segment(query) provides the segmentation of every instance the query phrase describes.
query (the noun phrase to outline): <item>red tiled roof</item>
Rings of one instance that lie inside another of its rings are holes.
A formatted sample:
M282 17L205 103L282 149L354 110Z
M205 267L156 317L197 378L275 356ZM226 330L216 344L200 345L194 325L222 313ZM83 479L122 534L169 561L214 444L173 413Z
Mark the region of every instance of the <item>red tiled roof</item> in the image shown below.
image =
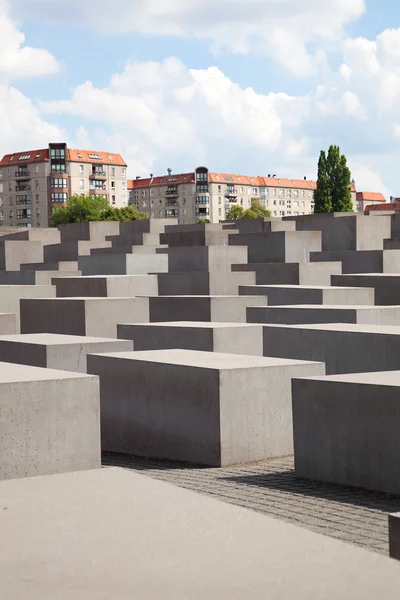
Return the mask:
M49 149L40 149L38 150L34 150L5 155L0 162L0 167L20 164L41 163L49 160Z
M400 203L385 203L383 204L379 204L367 205L365 208L365 212L374 211L399 211L400 209Z
M132 189L162 186L171 185L175 185L187 183L195 183L195 178L194 173L183 173L174 175L174 174L150 178L130 180L128 182L128 189Z
M357 196L356 196L358 201L375 202L386 202L386 200L384 196L380 193L370 192L357 192Z

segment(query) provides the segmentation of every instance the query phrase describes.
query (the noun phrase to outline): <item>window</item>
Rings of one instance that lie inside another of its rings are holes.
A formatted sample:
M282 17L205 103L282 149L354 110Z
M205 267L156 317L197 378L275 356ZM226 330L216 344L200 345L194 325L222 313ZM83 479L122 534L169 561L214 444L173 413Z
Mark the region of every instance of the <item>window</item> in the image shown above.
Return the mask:
M222 186L220 185L218 185L218 192L220 193L222 190Z
M3 176L3 173L1 169L0 170L0 178L4 177Z
M36 190L40 189L40 181L36 179L35 182L35 188Z
M196 199L196 204L209 204L209 197L207 196L198 196Z
M280 200L279 203L280 204L278 205L285 206L285 201L284 200Z
M196 180L199 181L208 181L208 173L196 173Z
M116 196L114 195L112 195L112 205L115 205L116 203Z
M85 182L84 179L80 179L80 189L82 189L83 190L85 186Z
M36 194L36 203L39 203L39 194Z
M294 190L294 197L298 197L299 195L299 194L298 190Z
M65 149L63 148L59 149L51 149L51 159L65 159Z
M2 211L0 211L0 220L3 221L4 219L4 212Z
M313 192L308 192L308 197L310 200L313 196Z
M166 218L177 218L179 215L179 209L175 208L177 209L166 209L166 210L165 214Z
M111 176L114 177L115 177L116 171L115 167L111 167Z
M84 173L84 165L80 165L80 174L83 175Z
M12 172L12 168L10 166L8 169L8 176L11 176Z
M63 203L67 202L68 198L68 197L67 193L61 192L51 193L51 198L53 203Z
M126 178L127 174L127 170L126 168L122 168L122 177L125 178Z
M252 194L256 196L257 194L258 196L258 188L253 187L252 190Z
M303 191L305 190L301 191L301 196L304 197L305 195L305 191Z
M65 173L66 169L66 168L65 164L52 164L51 169L53 173Z
M299 215L299 212L294 212L294 215L297 216Z
M294 201L294 206L297 207L299 206L299 202L298 201Z
M16 198L16 203L17 205L26 204L31 204L31 196L30 194L26 194L24 195L17 195Z
M16 216L17 220L26 219L30 219L32 215L31 214L31 209L17 209L16 214Z
M13 219L14 217L14 212L15 211L11 210L9 212L9 219Z
M222 202L222 198L220 196L218 199L218 203L220 206Z
M277 196L277 190L278 189L274 188L273 193L274 196Z
M284 216L285 214L285 212L284 211L280 211L280 216Z
M66 188L67 186L67 181L68 180L59 178L61 179L56 178L51 180L51 187L54 188Z
M12 205L13 203L13 197L11 196L9 196L9 204Z
M220 207L218 210L218 215L221 216L222 214L222 210Z
M115 189L115 181L111 181L111 189ZM142 192L142 196L145 195L145 192Z
M3 193L3 183L0 183L0 193Z
M303 200L302 202L302 206L304 207L305 206L305 202Z
M282 197L284 196L284 191L285 190L281 189L279 191L279 196Z
M125 181L123 182L122 183L122 190L126 190L127 188L127 182ZM151 190L151 193L153 193L153 190Z
M287 190L287 197L290 198L292 197L292 194L291 190Z

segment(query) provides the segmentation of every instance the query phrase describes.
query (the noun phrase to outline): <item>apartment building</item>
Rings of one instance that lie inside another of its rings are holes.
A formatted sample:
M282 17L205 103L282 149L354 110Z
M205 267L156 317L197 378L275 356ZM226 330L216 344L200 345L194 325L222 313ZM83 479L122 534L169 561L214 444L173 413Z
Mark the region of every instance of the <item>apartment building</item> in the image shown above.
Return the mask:
M386 203L386 200L382 193L368 192L357 192L356 195L357 211L364 212L367 206L372 206L376 205L381 207L383 203Z
M63 205L73 194L98 195L106 197L111 205L120 207L128 204L127 165L120 155L107 152L69 149L65 143L52 143L48 148L5 155L0 162L0 225L27 227L49 227L53 207Z
M206 167L199 167L192 173L174 175L168 169L168 175L161 177L139 178L128 182L129 194L129 203L136 206L151 218L178 218L181 224L193 223L198 219L203 218L214 224L225 219L232 205L242 206L244 210L250 207L253 200L258 200L276 217L311 214L314 210L314 193L317 182L309 180L282 179L275 176L261 177L253 177L241 175L210 172ZM356 187L352 185L352 201L356 211Z

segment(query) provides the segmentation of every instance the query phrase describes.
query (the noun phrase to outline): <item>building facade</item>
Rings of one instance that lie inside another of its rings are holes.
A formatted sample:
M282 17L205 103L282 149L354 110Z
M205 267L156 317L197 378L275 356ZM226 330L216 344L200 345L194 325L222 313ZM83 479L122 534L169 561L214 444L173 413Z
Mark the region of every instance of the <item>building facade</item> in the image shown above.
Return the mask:
M213 223L225 220L232 206L239 205L245 210L250 207L253 200L258 200L270 211L273 217L294 216L314 213L314 192L316 188L316 182L305 178L303 180L283 179L276 177L253 177L241 175L210 172L206 167L199 167L192 173L174 175L169 171L167 176L133 180L128 182L129 194L129 203L134 205L151 218L178 218L180 223L185 224L193 223L200 218ZM352 198L354 209L356 211L356 190L352 184Z
M357 211L364 212L367 207L373 205L382 206L386 201L385 197L381 193L369 192L357 192L356 195Z
M6 155L0 162L0 226L45 227L49 226L52 212L55 206L63 205L72 194L99 195L106 197L111 205L121 207L128 204L128 192L127 165L120 155L103 152L69 149L65 143L50 144L46 149L28 151Z

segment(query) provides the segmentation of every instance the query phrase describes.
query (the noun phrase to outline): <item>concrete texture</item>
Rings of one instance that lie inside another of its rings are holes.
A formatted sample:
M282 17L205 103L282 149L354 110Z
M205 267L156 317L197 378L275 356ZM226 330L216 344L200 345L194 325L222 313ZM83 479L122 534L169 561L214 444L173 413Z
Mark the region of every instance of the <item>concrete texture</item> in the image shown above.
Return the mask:
M400 293L400 273L396 274L368 273L370 274L344 275L332 275L331 280L333 286L352 286L373 288L375 291L375 305L396 305L399 303Z
M270 306L251 307L247 308L247 323L254 323L277 324L307 324L330 323L346 323L372 325L389 325L400 326L400 306L349 306L299 305L288 305L284 306Z
M50 271L27 271L0 271L0 285L51 285L52 278L69 277L78 277L81 275L80 271L60 271L56 270Z
M1 407L0 430L0 480L98 468L100 464L100 444L99 383L97 378L80 374L0 362L0 387Z
M5 235L2 235L1 239L5 241L30 241L41 242L43 246L50 244L55 244L60 243L61 239L60 232L54 228L28 228L21 231L20 228L10 228L10 232ZM5 228L1 227L1 231Z
M130 351L134 349L132 341L79 336L44 333L15 335L0 335L0 361L73 372L87 373L86 357L88 353Z
M183 349L203 351L263 356L263 335L262 326L233 323L165 322L167 323L135 324L118 324L118 339L134 340L134 349L137 351L167 349Z
M399 421L400 410L399 401L400 371L379 372L301 379L294 379L293 384L293 418L296 476L315 480L363 488L394 494L400 494L400 480L398 476L398 465L400 460Z
M195 225L188 230L187 228L183 231L166 232L166 233L160 235L160 243L169 245L170 247L211 246L229 245L229 241L232 231L224 231L217 227L210 229L209 226Z
M264 356L270 356L286 358L321 361L326 363L326 374L363 373L377 371L388 371L397 369L400 363L400 327L375 325L359 325L339 323L304 325L291 325L287 326L269 325L264 325Z
M16 315L8 313L0 313L0 334L3 335L12 334L16 334L17 330Z
M170 273L183 272L221 272L230 271L231 264L238 263L247 263L248 251L246 246L241 247L219 246L206 246L200 247L192 246L190 247L174 247L168 249L168 264Z
M149 322L149 303L147 298L53 298L55 299L27 300L21 300L21 333L52 333L72 335L112 338L117 338L117 322L131 322L134 318L136 322Z
M284 284L295 285L306 285L329 286L331 282L331 274L342 274L341 262L326 262L324 263L256 263L232 265L232 272L241 272L254 271L256 274L256 285L280 285Z
M400 584L400 570L396 562L384 557L236 506L230 506L218 501L127 470L110 468L95 471L4 482L0 486L2 504L14 510L1 510L0 523L4 542L0 551L0 559L3 566L2 590L5 597L15 600L78 600L114 598L120 600L163 598L167 600L244 599L264 600L268 589L268 600L309 600L314 597L320 600L375 600L379 597L396 598ZM41 540L39 561L37 539Z
M111 275L109 276L104 276L70 277L66 279L54 279L53 283L56 288L57 297L123 297L146 296L158 295L158 284L156 275L129 275L115 276Z
M312 264L320 262L326 263L328 261L340 261L342 264L342 274L359 273L368 273L375 272L379 273L383 272L383 262L384 250L378 250L360 251L352 250L340 251L327 251L311 253L310 258Z
M324 374L324 366L319 363L270 359L252 356L180 350L160 350L156 351L87 355L88 372L100 376L102 450L106 451L170 459L216 466L255 461L270 457L287 455L292 452L292 432L290 383L292 377Z
M316 231L299 231L291 232L283 231L283 232L251 234L237 234L229 236L229 245L234 246L248 246L248 263L255 263L288 262L288 263L299 262L309 262L310 252L317 252L321 250L321 233Z
M181 321L219 322L236 323L246 323L246 308L250 306L258 306L260 303L260 296L206 296L162 296L149 298L150 318L150 322ZM262 304L267 304L266 299L263 299ZM123 322L120 318L119 322Z
M159 254L138 255L126 254L112 254L108 255L93 255L80 257L78 261L79 268L83 275L126 275L145 274L163 272L168 272L168 256Z
M168 247L164 245L152 246L138 246L130 244L125 246L117 246L106 248L95 248L91 250L90 254L93 255L124 254L148 254L167 253Z
M33 242L29 241L4 241L0 240L0 270L19 271L22 263L32 262L34 261L43 262L43 244L38 241Z
M214 271L210 272L164 273L157 275L158 283L158 293L160 296L181 295L238 295L238 291L239 285L255 285L256 281L256 277L254 272L233 273L228 271Z
M56 291L54 286L36 285L35 286L29 285L24 286L14 285L6 286L0 286L0 313L11 313L15 315L17 331L15 332L20 333L20 300L28 298L55 298Z
M320 214L294 217L285 217L284 220L295 220L297 231L319 231L322 235L322 251L355 250L383 250L383 240L391 237L391 216L380 216L345 213L332 213L330 214Z
M262 285L258 286L239 286L239 295L260 296L264 296L268 298L268 305L293 305L297 304L346 305L374 305L374 289L370 289L351 287L311 286L303 286L277 285L275 286Z
M113 247L119 247L129 245L135 245L156 246L160 244L160 233L143 233L130 233L122 235L117 235L107 236L106 239L107 241L111 241Z
M89 256L92 248L106 248L111 247L111 242L105 241L98 242L85 240L81 240L77 241L71 241L60 244L49 245L44 248L44 257L43 262L49 262L47 263L56 262L61 260L68 261L76 261L79 256Z
M390 557L400 561L400 513L397 512L389 515L388 519L389 535L389 549Z
M120 222L106 221L104 222L87 222L62 225L59 228L62 243L67 242L81 240L90 240L94 242L104 242L107 235L118 235L120 231Z
M58 271L62 272L67 271L78 271L78 261L56 261L58 262L46 263L26 263L21 265L21 271Z

